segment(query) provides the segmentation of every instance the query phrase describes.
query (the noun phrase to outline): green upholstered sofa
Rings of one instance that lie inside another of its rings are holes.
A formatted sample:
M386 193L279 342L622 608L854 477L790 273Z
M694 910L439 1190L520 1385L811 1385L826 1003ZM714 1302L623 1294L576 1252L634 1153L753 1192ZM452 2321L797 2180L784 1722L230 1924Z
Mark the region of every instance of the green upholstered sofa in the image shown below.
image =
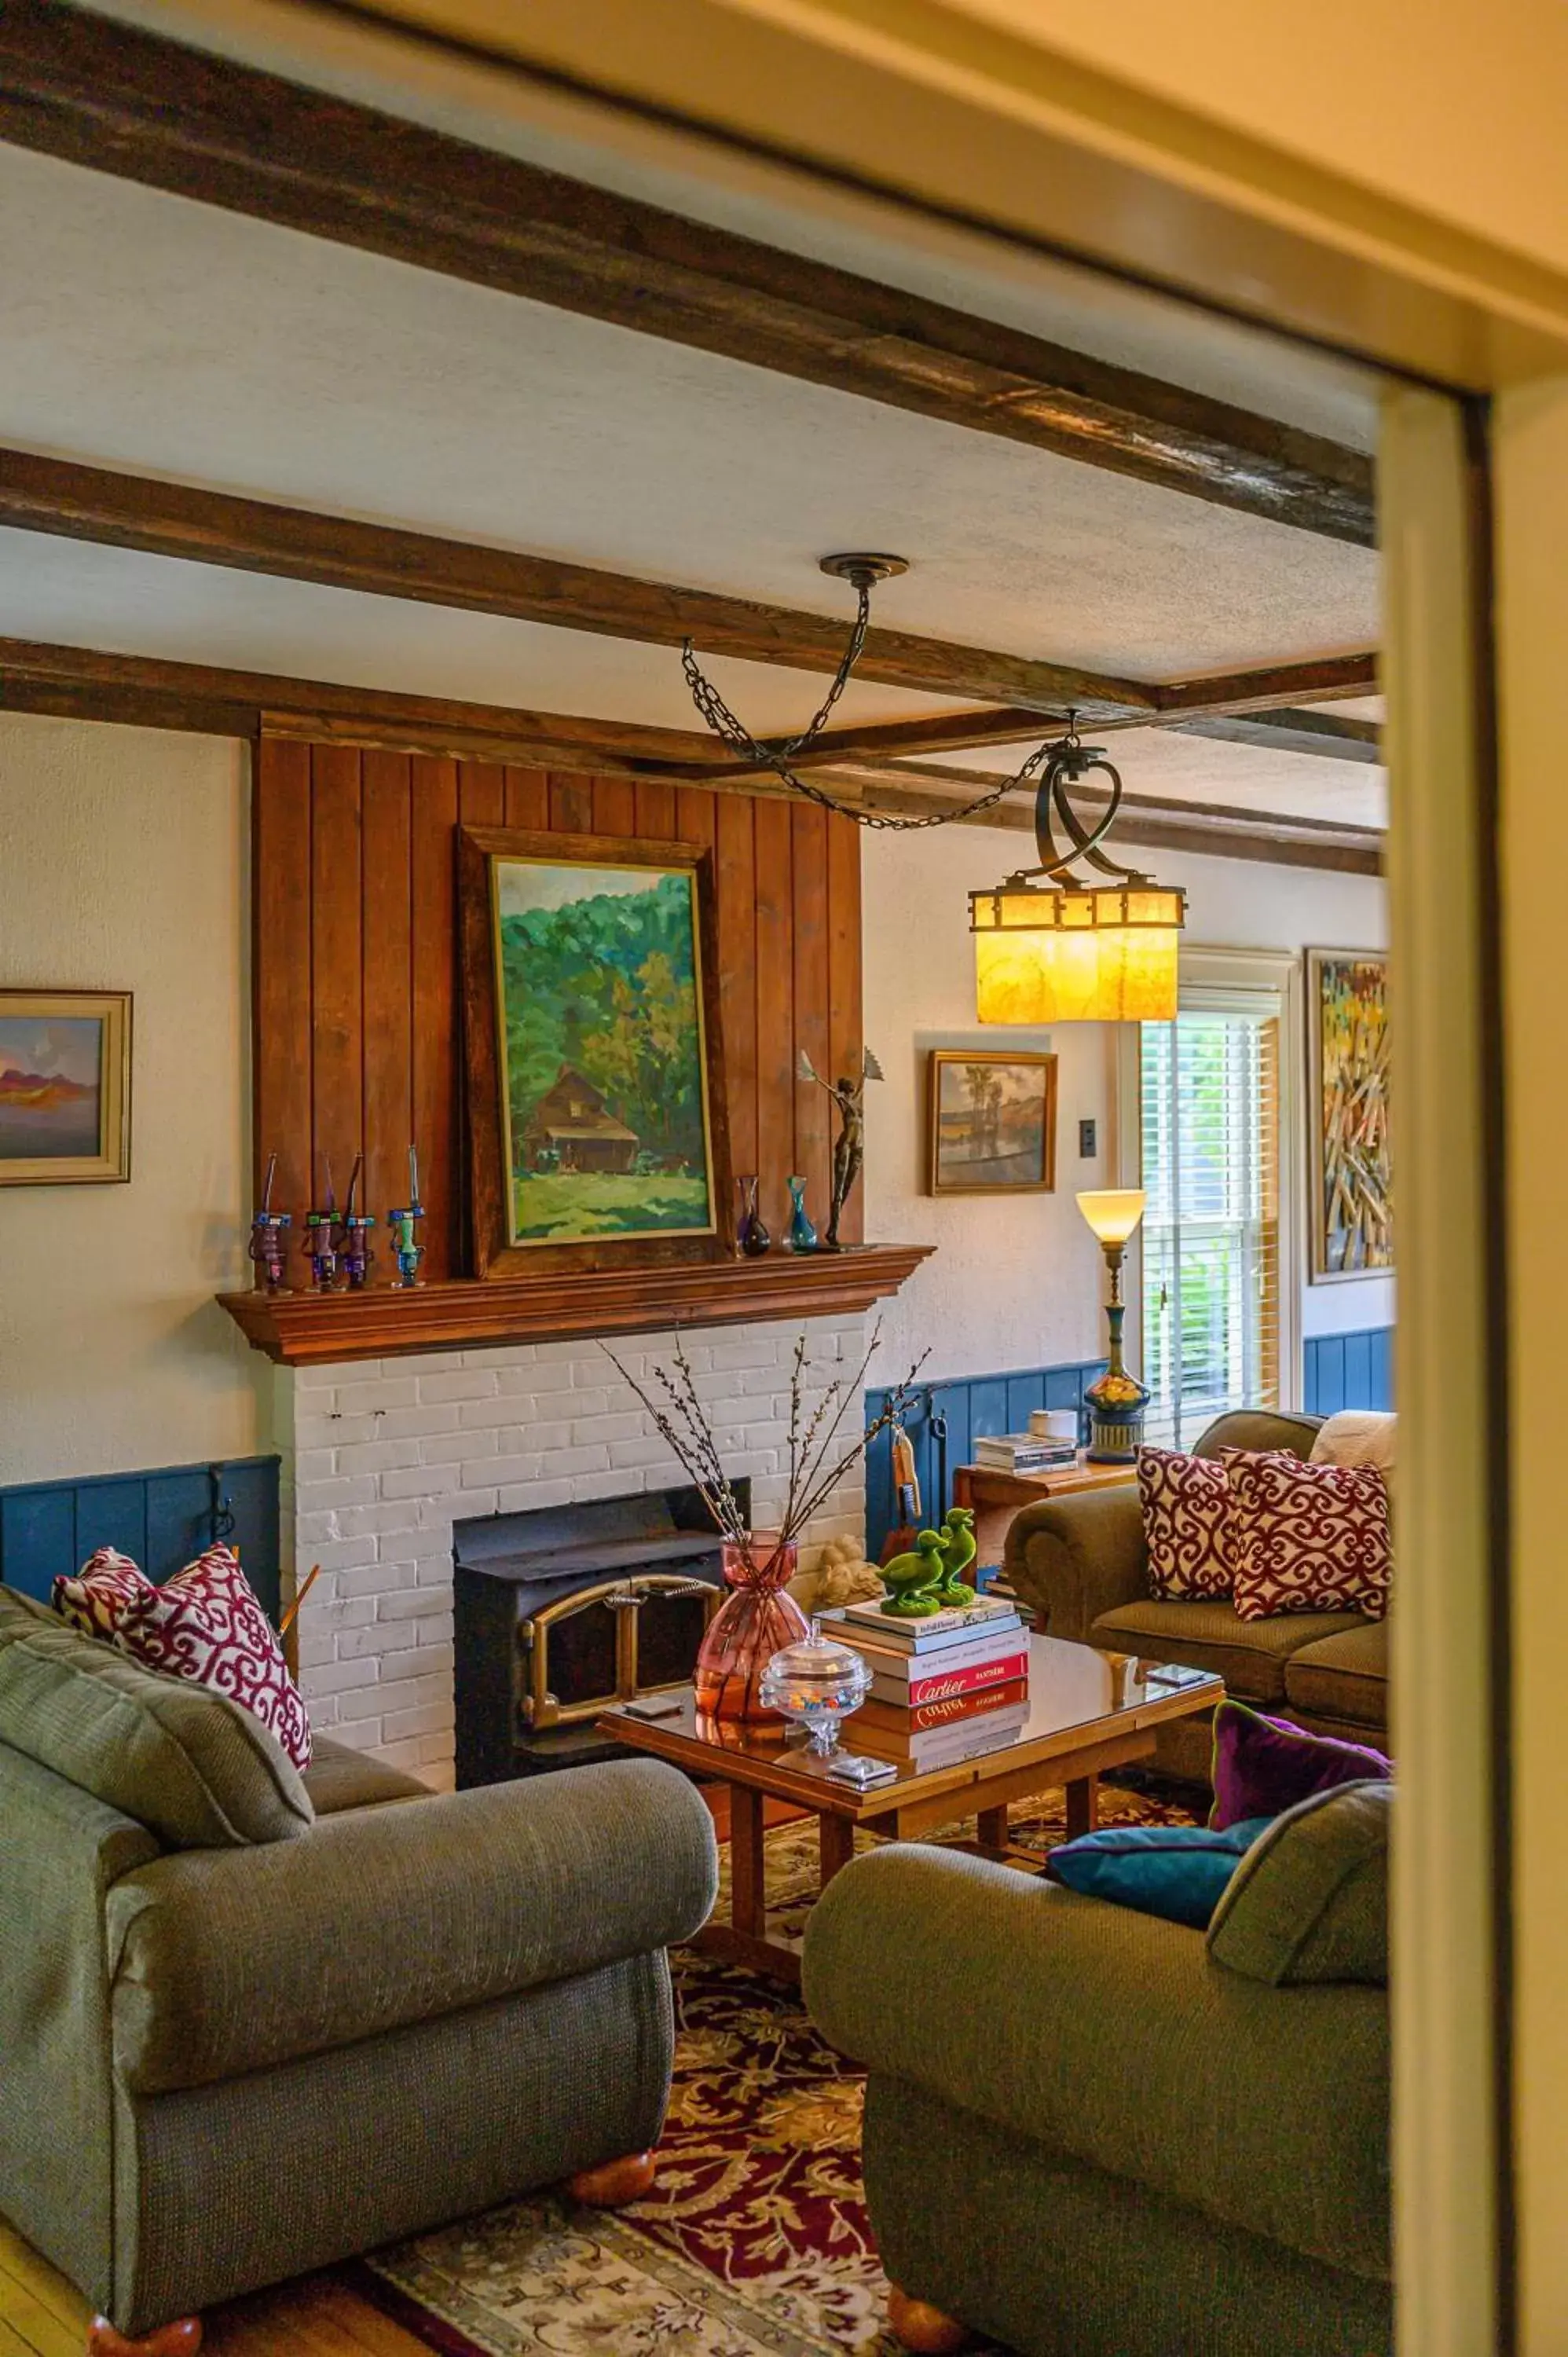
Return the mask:
M1008 1531L1005 1574L1036 1611L1043 1630L1055 1636L1212 1670L1238 1699L1318 1731L1386 1749L1389 1626L1352 1613L1292 1614L1251 1623L1240 1620L1229 1601L1166 1601L1150 1594L1137 1487L1132 1483L1046 1500L1020 1511ZM1245 1410L1220 1415L1197 1442L1195 1453L1213 1457L1224 1447L1308 1453L1322 1419L1303 1415ZM1206 1773L1208 1756L1200 1721L1164 1732L1157 1762L1173 1772Z
M0 1587L0 2211L126 2334L140 2335L225 2298L650 2147L662 2126L673 2049L666 1945L693 1932L710 1910L717 1878L711 1815L686 1780L654 1762L613 1764L444 1796L326 1741L303 1780L251 1716L208 1690L142 1670Z
M863 2159L871 2221L894 2292L894 2329L914 2348L957 2347L944 2325L966 2324L1031 2357L1388 2357L1391 2350L1387 1834L1392 1788L1359 1785L1301 1804L1243 1862L1208 1934L1079 1895L993 1862L935 1846L894 1845L856 1859L832 1881L809 1919L803 1993L815 2023L834 2047L869 2069Z

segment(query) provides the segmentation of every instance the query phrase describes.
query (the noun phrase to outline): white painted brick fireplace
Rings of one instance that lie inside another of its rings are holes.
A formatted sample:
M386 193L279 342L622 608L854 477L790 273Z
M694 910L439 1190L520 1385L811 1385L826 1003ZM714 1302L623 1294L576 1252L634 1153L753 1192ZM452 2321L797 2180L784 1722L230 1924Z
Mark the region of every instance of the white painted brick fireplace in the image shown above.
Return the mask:
M323 1566L299 1617L301 1684L316 1729L408 1769L434 1785L450 1785L454 1760L453 1522L672 1486L684 1479L641 1404L596 1340L456 1351L275 1371L274 1442L283 1456L284 1557L301 1580L314 1562ZM749 1476L757 1526L777 1521L783 1497L791 1361L800 1320L688 1329L682 1335L732 1477ZM809 1318L809 1408L832 1380L854 1381L866 1344L864 1316ZM839 1534L865 1537L864 1470L858 1465L805 1534L816 1545ZM675 1348L669 1333L615 1339L609 1347L639 1382ZM852 1396L841 1431L851 1437L864 1427L864 1395Z

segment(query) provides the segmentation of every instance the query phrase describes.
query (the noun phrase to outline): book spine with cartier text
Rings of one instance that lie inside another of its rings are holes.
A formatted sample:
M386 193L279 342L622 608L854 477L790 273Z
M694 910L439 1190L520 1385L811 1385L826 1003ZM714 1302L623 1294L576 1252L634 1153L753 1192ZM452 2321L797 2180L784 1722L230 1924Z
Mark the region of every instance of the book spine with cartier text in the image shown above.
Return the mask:
M906 1704L912 1708L981 1690L987 1686L1027 1676L1028 1652L1022 1650L985 1663L972 1664L966 1668L920 1671L906 1679L878 1671L874 1672L871 1693L877 1701Z
M854 1726L904 1735L919 1734L981 1720L991 1714L1027 1701L1028 1686L1025 1679L1010 1679L972 1693L899 1707L871 1699L854 1716Z

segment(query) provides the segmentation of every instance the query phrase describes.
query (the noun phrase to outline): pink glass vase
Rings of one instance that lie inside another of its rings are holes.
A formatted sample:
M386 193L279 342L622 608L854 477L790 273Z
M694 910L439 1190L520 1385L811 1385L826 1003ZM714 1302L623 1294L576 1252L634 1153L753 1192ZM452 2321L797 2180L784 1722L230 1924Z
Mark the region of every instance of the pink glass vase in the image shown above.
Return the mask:
M799 1567L796 1542L780 1543L775 1534L753 1534L747 1545L726 1540L722 1546L722 1570L731 1591L709 1625L698 1655L694 1674L697 1711L722 1721L779 1721L779 1714L762 1706L758 1690L768 1663L777 1652L809 1634L806 1620L785 1587Z

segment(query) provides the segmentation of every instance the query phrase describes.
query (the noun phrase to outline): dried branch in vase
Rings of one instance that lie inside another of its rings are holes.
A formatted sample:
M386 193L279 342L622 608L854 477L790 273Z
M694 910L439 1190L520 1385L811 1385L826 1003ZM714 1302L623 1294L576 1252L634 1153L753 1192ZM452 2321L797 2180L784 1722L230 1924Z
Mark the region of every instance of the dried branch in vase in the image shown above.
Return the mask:
M790 1369L787 1480L782 1518L768 1538L781 1548L796 1542L880 1433L903 1420L927 1352L922 1352L901 1383L890 1389L884 1411L861 1431L845 1437L843 1427L854 1402L862 1395L871 1361L881 1342L878 1324L855 1371L828 1383L808 1414L811 1364L806 1333L797 1339ZM750 1557L752 1530L723 1468L718 1445L684 1347L677 1340L672 1369L657 1364L652 1372L658 1390L647 1388L606 1344L606 1355L650 1415L655 1428L701 1494L719 1532Z

